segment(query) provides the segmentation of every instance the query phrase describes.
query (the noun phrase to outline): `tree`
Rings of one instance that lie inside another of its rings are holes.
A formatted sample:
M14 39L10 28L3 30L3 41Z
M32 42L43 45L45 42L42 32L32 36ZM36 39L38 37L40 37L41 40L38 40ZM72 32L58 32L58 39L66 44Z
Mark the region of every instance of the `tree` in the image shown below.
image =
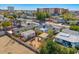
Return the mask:
M36 15L37 19L41 21L45 21L45 18L49 18L50 16L48 13L44 12L37 12Z
M37 15L37 19L41 21L44 21L45 19L44 20L45 16L42 12L38 12Z
M48 31L49 37L52 37L54 35L54 31L50 29Z
M45 42L44 42L40 50L40 53L45 54L72 54L77 52L78 51L74 48L69 48L62 46L55 42L52 41L54 40L49 39Z
M75 21L73 20L78 20L75 16L74 14L70 13L66 13L59 16L66 20L70 20Z
M50 18L51 17L49 13L46 13L46 18Z
M17 18L17 15L15 14L11 15L15 18Z
M12 25L12 23L10 22L3 22L2 25L3 27L7 27Z

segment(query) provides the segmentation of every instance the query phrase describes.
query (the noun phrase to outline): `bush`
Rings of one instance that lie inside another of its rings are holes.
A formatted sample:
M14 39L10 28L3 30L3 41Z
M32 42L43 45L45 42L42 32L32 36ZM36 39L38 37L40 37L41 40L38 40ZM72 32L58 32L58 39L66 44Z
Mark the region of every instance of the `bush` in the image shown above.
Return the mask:
M3 27L7 27L12 25L12 23L10 22L3 22L2 25Z
M73 25L71 26L70 27L71 30L79 31L79 26Z
M43 54L73 54L77 52L78 51L74 48L69 48L62 46L55 42L52 41L54 40L49 39L45 42L44 43L42 47L41 46L40 53Z

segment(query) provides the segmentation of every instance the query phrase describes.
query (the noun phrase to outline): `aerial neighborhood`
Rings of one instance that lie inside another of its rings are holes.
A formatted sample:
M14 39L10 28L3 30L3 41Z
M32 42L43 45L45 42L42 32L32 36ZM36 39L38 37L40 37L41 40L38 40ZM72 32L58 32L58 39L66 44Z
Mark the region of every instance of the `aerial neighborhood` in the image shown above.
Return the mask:
M0 49L0 54L78 54L79 52L79 10L77 10L77 11L64 8L37 8L34 10L22 10L24 9L20 10L20 9L18 10L14 8L16 7L12 6L7 6L6 9L0 9L0 46L1 44Z

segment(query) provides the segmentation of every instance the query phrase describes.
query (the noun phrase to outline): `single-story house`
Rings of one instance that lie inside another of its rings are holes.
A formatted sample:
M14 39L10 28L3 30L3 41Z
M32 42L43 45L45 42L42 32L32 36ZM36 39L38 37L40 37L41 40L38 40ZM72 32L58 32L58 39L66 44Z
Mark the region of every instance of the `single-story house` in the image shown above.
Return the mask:
M21 27L21 21L19 20L14 20L13 22L13 26L16 27Z
M63 23L61 24L67 23L65 22L67 21L62 18L47 18L44 20L56 23Z
M58 19L54 19L58 22L56 23L60 23L65 24L67 21L65 19L61 18L56 18Z
M48 28L40 28L39 30L43 32L47 32L48 30Z
M36 19L36 17L34 16L27 16L28 19Z
M51 22L46 22L46 23L48 26L48 28L53 30L57 33L61 31L64 27L64 26L60 24L56 24Z
M41 24L40 24L36 27L34 28L37 30L44 32L48 32L49 26L44 23L43 23Z
M51 22L47 22L45 23L52 26L56 26L64 28L68 28L71 27L67 25L63 25L60 23L55 23Z
M13 28L12 30L13 34L17 35L21 33L23 31L27 29L23 27L19 28Z
M15 18L20 21L24 21L26 19L20 18Z
M34 22L30 21L25 21L27 22L21 22L21 26L26 27L28 29L32 29L39 26L39 23Z
M63 28L64 27L56 26L53 25L52 28L56 33L60 32Z
M20 34L20 29L18 28L13 28L12 31L14 35L16 35Z
M58 33L55 38L55 41L65 46L70 47L79 47L79 32L75 32L71 30L67 31L66 33L66 31ZM69 33L69 31L70 31L70 32ZM72 35L72 33L73 33L73 34Z
M45 18L46 21L52 22L56 22L54 18Z
M21 36L26 39L30 39L34 37L36 35L34 30L29 30L24 32L23 33L22 31Z
M3 21L9 21L10 19L5 17L4 16Z

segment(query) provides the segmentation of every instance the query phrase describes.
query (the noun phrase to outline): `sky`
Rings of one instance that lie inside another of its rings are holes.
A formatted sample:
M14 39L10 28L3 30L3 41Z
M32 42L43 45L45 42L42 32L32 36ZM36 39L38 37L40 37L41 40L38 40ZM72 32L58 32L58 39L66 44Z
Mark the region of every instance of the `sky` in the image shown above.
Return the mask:
M37 8L65 8L71 10L79 10L79 4L0 4L0 9L7 9L8 6L11 6L15 8L15 10L35 10Z

